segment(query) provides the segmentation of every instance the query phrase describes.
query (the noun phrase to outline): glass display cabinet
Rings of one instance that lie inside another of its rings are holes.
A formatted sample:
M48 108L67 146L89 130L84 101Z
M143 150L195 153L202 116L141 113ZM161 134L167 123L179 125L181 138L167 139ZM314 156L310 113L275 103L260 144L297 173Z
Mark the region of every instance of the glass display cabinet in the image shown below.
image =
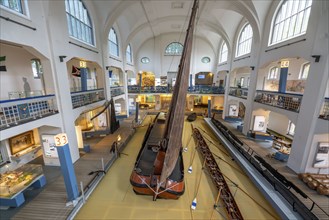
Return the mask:
M39 180L41 179L45 179L43 173L42 167L41 165L33 164L26 164L12 171L8 171L4 173L0 174L0 198L6 198L10 199L14 197L25 190L28 187L35 183ZM41 184L42 186L45 184Z

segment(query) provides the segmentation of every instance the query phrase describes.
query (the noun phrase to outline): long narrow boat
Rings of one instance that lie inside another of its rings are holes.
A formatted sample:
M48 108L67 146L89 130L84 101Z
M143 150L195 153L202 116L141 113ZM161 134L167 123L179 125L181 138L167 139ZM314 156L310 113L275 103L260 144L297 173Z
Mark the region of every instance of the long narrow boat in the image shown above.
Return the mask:
M182 135L184 123L185 104L190 71L190 64L194 26L199 0L194 0L193 6L184 44L184 47L178 70L176 82L168 114L161 113L155 118L154 122L149 128L143 142L130 178L130 181L136 194L151 195L155 201L157 198L176 199L183 194L185 189L184 178L184 171L182 153Z
M197 143L197 149L201 154L204 161L205 159L205 164L212 180L219 192L219 197L222 201L228 217L228 219L240 220L244 219L235 201L234 197L231 192L221 171L213 155L203 137L198 129L192 127L193 131L193 135Z

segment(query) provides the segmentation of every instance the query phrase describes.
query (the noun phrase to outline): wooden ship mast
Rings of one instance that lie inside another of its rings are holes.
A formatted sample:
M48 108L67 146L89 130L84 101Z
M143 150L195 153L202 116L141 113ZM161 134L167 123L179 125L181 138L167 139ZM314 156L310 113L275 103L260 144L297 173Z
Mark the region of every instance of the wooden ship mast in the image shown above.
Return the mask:
M185 39L183 51L178 70L177 78L168 114L160 113L155 118L153 123L149 127L144 138L141 149L137 157L135 165L130 178L130 181L136 194L152 195L155 201L157 197L169 199L178 199L185 191L183 158L182 153L182 136L184 121L186 96L188 87L188 83L190 71L190 62L192 49L194 26L199 0L194 0L193 6Z

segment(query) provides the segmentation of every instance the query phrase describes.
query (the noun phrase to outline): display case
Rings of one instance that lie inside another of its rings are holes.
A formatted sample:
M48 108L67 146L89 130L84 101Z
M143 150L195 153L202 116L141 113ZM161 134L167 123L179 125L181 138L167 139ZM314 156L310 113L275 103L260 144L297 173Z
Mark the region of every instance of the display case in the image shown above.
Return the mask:
M26 164L12 171L8 171L4 173L0 174L0 198L11 198L15 196L24 190L42 177L43 177L43 172L42 167L41 165L33 164Z

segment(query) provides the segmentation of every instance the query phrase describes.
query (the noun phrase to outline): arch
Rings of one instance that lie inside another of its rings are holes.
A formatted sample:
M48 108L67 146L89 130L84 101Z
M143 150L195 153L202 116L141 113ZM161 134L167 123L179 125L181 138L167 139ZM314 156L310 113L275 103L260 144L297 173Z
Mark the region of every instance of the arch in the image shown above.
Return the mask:
M165 55L173 56L174 55L182 55L183 47L183 46L181 43L177 42L173 42L168 45L167 46L165 50Z
M95 45L94 38L94 32L91 19L90 18L89 13L83 2L80 0L65 0L65 6L67 18L68 27L69 35L88 44L93 45Z
M239 57L240 56L245 55L251 52L251 48L253 40L253 31L251 26L250 23L247 23L241 28L237 42L236 52L235 57Z
M116 32L114 28L111 28L108 36L109 46L109 51L110 55L112 55L118 57L119 57L119 45L118 38Z
M273 45L297 37L306 33L312 4L312 0L305 1L303 0L283 0L278 6L274 15L272 19L271 25L271 29L269 39L269 45Z

